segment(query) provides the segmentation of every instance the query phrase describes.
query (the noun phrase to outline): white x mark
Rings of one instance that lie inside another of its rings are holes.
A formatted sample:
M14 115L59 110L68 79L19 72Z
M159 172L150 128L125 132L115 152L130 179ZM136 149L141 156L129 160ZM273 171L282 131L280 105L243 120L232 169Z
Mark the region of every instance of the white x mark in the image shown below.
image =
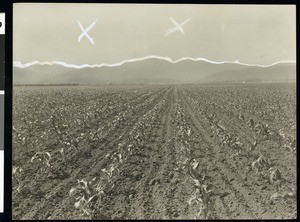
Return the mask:
M182 26L187 23L187 22L191 20L191 18L190 18L186 20L180 24L177 23L174 19L170 18L169 18L171 21L175 26L176 27L171 28L166 31L164 36L167 36L172 33L178 30L182 33L184 34L184 30L183 30Z
M87 29L84 29L80 22L77 20L78 25L79 23L80 28L82 31L81 35L78 38L78 43L80 42L84 35L85 36L86 36L89 41L93 44L95 44L93 38L91 38L88 34L88 33L95 25L98 20L98 19L95 21L89 26L88 27Z

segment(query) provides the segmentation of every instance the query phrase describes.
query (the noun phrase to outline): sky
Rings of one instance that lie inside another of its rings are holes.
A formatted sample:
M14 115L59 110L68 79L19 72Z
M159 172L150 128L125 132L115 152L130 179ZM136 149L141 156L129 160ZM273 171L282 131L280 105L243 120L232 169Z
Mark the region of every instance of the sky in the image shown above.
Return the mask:
M187 5L163 4L95 4L53 3L13 3L13 60L23 63L34 61L60 61L72 64L86 64L117 63L126 59L138 58L153 55L166 56L175 60L184 57L203 58L213 61L233 61L237 60L243 63L267 65L284 60L296 60L296 7L292 5L209 5L191 4ZM98 20L94 27L87 34L94 39L94 45L84 36L78 44L78 37L82 32L77 22L78 19L85 29L97 19ZM169 17L180 23L190 18L192 19L182 26L184 33L178 30L167 36L163 36L168 29L175 27Z

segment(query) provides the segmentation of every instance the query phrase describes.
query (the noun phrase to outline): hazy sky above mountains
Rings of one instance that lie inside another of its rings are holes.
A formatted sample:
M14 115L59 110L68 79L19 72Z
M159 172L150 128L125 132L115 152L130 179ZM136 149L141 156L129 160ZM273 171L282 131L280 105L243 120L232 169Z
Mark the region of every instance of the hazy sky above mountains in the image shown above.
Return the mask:
M49 4L15 3L13 10L13 60L25 63L35 60L44 61L56 60L76 64L114 63L126 59L155 55L166 56L176 59L187 56L196 58L200 57L215 61L229 61L238 60L244 63L269 64L282 60L296 60L296 7L280 5L267 6L241 5L184 5L106 4ZM96 18L100 18L95 26L88 34L94 39L95 45L91 44L85 36L78 44L77 39L81 32L77 19L86 29ZM185 34L177 31L165 37L165 31L175 26L168 18L171 17L180 23L189 18L193 18L183 26Z

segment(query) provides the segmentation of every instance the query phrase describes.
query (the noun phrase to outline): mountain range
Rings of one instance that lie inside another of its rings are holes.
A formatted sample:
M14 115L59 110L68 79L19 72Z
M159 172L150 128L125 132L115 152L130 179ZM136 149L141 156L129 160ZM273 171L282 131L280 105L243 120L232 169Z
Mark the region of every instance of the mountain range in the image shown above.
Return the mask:
M96 67L88 67L79 69L72 67L67 67L60 64L45 64L43 65L37 64L22 68L15 66L13 68L13 84L106 84L111 83L115 84L126 83L191 83L214 82L266 82L270 81L274 82L296 81L296 63L278 63L271 66L264 67L260 66L249 66L237 63L222 63L218 64L205 61L200 61L184 60L174 63L165 60L154 58L150 58L144 60L125 63L121 65L109 67L108 66Z

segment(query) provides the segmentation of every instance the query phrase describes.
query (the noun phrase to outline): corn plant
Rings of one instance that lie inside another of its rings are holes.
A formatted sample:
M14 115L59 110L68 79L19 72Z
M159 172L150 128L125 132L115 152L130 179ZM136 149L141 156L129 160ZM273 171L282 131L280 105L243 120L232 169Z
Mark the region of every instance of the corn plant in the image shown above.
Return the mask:
M73 198L75 202L74 205L75 209L85 217L88 219L92 219L96 216L98 212L97 213L98 208L97 205L100 201L101 204L101 199L104 194L105 183L104 181L99 179L97 181L97 177L95 177L89 181L84 179L78 180L76 186L71 188L69 192L69 196Z
M253 169L257 175L261 176L266 178L267 177L267 173L270 168L271 164L270 163L266 158L265 156L261 155L256 160L252 162L251 167L252 171Z
M21 184L22 178L20 177L24 176L24 173L22 168L18 166L18 167L13 166L12 172L12 176L13 182L16 182L17 186L16 190L19 194L21 190Z
M270 198L272 200L277 200L281 199L285 200L290 199L296 199L297 197L297 195L295 189L291 188L288 188L287 190L280 193L278 192L273 193Z
M68 175L65 170L67 170L60 167L55 167L54 164L50 163L52 156L49 152L43 151L42 152L38 152L31 158L30 162L33 163L38 163L39 165L39 174L46 175L49 173L51 173L55 175L60 178L64 178ZM63 150L61 150L63 160L64 159L65 159Z
M197 213L197 215L195 219L214 219L214 198L212 198L212 191L213 190L209 189L209 185L204 184L200 185L199 182L195 183L196 189L196 190L193 196L189 199L188 204L191 205L195 202L197 204L198 204L199 209Z
M188 168L188 174L194 183L195 191L194 195L189 199L188 204L191 205L194 203L198 204L199 209L197 215L195 219L213 219L214 217L214 202L215 200L212 193L211 186L210 184L205 184L206 177L207 173L207 168L206 168L199 172L198 168L199 166L199 162L194 159L192 159L187 166Z
M282 185L283 180L281 172L278 168L271 167L268 171L269 171L270 175L270 183L275 185L277 193L279 191Z
M35 153L35 155L31 158L30 162L33 163L37 162L39 165L39 172L43 174L47 173L46 172L51 170L50 159L51 161L51 154L48 152L42 151L44 152L39 152Z

